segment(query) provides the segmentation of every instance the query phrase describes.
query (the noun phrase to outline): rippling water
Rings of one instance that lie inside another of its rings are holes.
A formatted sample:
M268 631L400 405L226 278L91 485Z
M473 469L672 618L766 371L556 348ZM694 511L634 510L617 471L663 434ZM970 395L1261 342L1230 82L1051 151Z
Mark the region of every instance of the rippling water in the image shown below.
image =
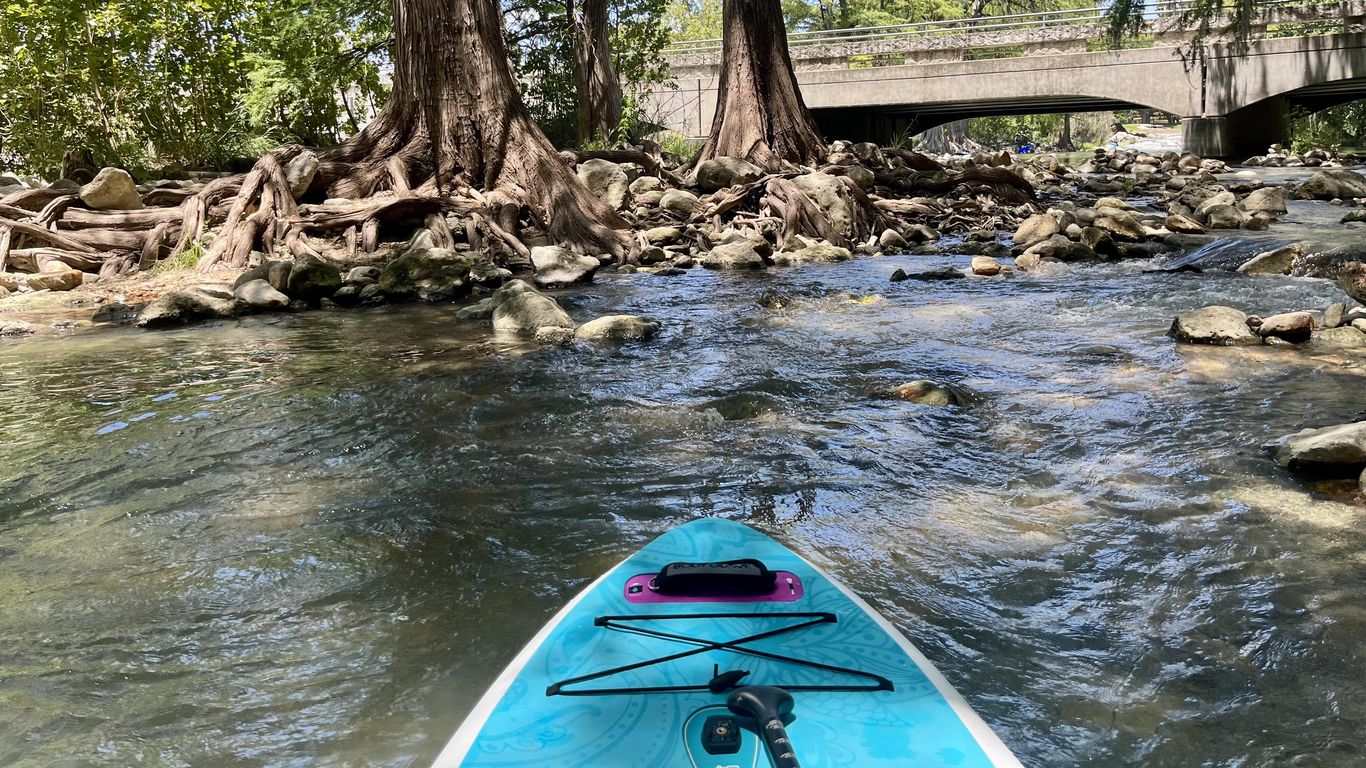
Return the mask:
M8 766L297 766L424 765L519 646L572 594L647 539L693 516L720 515L753 523L831 567L905 629L1030 766L1360 766L1366 759L1366 610L1366 512L1304 490L1263 456L1260 443L1295 429L1366 417L1366 376L1350 359L1291 350L1179 348L1163 336L1175 313L1217 301L1259 311L1323 307L1341 295L1325 280L1142 273L1153 264L1059 267L1037 276L890 285L893 269L938 267L950 258L904 256L779 271L767 277L694 272L682 277L618 276L562 299L575 318L634 311L667 321L662 338L644 346L540 349L497 343L443 306L309 314L164 333L101 331L63 340L4 341L0 357L0 764ZM879 388L925 377L970 391L968 407L935 409L873 398ZM765 289L796 297L786 310L763 310L754 300Z

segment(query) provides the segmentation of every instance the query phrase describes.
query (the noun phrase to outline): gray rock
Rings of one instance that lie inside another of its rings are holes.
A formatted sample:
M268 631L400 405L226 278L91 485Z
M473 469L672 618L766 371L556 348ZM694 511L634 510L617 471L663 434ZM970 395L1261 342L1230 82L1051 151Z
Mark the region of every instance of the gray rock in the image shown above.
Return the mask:
M146 304L130 305L115 301L100 306L94 313L91 319L93 324L101 324L128 325L135 321L139 312Z
M630 194L634 197L647 193L658 192L662 193L663 189L663 185L660 179L655 176L641 176L630 183L629 188Z
M1286 467L1314 467L1326 469L1337 467L1354 467L1366 465L1366 421L1315 429L1308 429L1275 441L1267 446L1274 449L1276 461Z
M853 234L856 217L856 205L849 188L843 180L833 175L821 173L812 173L795 177L791 180L797 187L817 204L831 221L837 231L846 236Z
M371 284L378 281L382 272L378 267L372 266L358 266L349 270L343 279L344 284L362 286Z
M677 189L671 189L663 193L659 204L660 208L683 218L691 217L697 210L700 204L699 197L685 190Z
M1263 337L1275 336L1294 343L1298 343L1309 340L1310 336L1317 327L1313 315L1308 312L1299 311L1273 315L1263 318L1261 323L1256 330L1257 334Z
M1343 324L1343 318L1346 311L1345 303L1336 302L1329 305L1325 310L1323 314L1323 318L1322 327L1326 329L1335 328Z
M717 246L702 257L701 264L704 268L715 269L758 270L764 269L766 265L763 259L760 255L748 241L738 241Z
M384 267L376 284L377 290L390 298L400 300L447 301L468 295L472 291L469 278L475 260L469 253L446 249L419 249L405 252ZM371 286L365 286L361 294L363 298Z
M1103 215L1093 221L1093 226L1107 231L1113 236L1124 240L1135 241L1142 240L1147 234L1146 229L1135 215L1126 211L1115 211L1108 215Z
M1026 249L1035 244L1046 240L1060 232L1059 221L1054 217L1047 214L1036 214L1024 220L1019 226L1014 234L1013 241L1017 248Z
M830 263L846 261L852 259L852 253L846 248L823 244L816 244L794 251L776 253L773 258L775 263L781 265L793 265L812 262L825 262Z
M646 241L653 245L666 245L676 243L682 240L684 236L683 231L677 227L666 227L656 227L646 230L643 234Z
M1356 262L1350 262L1342 266L1338 276L1339 285L1351 298L1366 305L1366 263Z
M1244 211L1250 213L1256 213L1261 212L1275 214L1283 214L1287 212L1286 202L1287 196L1286 190L1281 187L1265 187L1253 191L1237 205Z
M571 343L574 339L574 334L573 329L554 326L545 326L537 328L533 336L536 342L541 344L562 346Z
M290 270L286 289L284 291L290 298L313 302L329 297L342 286L342 277L339 269L318 259L310 257L301 257L296 259Z
M135 324L139 328L156 329L180 326L204 320L228 318L236 316L240 308L237 301L231 294L200 288L193 288L166 294L146 305L138 314Z
M1241 229L1249 220L1248 215L1241 211L1236 206L1229 204L1220 204L1201 209L1202 213L1208 227L1212 229Z
M490 290L498 288L512 278L512 273L509 269L499 266L488 258L477 258L471 268L469 278L470 282L479 287Z
M914 380L889 389L884 393L886 397L922 405L940 407L962 404L961 399L950 389L931 381L925 380Z
M144 208L132 177L122 169L108 167L103 169L87 184L82 187L79 194L82 201L91 208L99 210L136 210Z
M540 246L531 249L531 260L536 272L534 280L537 286L543 288L555 288L590 283L601 264L598 259L588 256L579 255L568 249L560 246Z
M1366 197L1366 177L1359 173L1344 169L1328 169L1315 172L1297 191L1297 196L1302 198L1326 200Z
M1002 270L1001 263L994 258L987 256L975 256L971 262L971 269L974 274L981 276L995 276L1000 274Z
M900 233L893 229L885 229L879 237L878 243L883 249L890 250L902 250L908 248L909 244L906 240Z
M1089 246L1084 243L1074 242L1060 234L1056 234L1045 240L1035 244L1025 251L1025 255L1035 256L1040 259L1047 258L1059 261L1082 261L1093 260L1097 258L1096 252ZM1088 230L1095 229L1100 232L1104 231L1096 228L1087 228Z
M907 273L899 268L891 277L891 282L898 282L906 280L929 281L934 281L964 279L968 276L962 270L947 266L937 269L912 273Z
M1224 306L1210 306L1176 318L1168 334L1180 342L1229 346L1234 345L1254 345L1262 343L1260 337L1247 326L1247 315L1239 310Z
M0 319L0 337L26 335L35 333L36 330L32 324L25 321L11 320L6 320Z
M579 177L592 193L615 210L622 210L626 206L631 182L625 171L616 164L603 159L591 159L579 164L577 172Z
M1336 349L1349 349L1353 350L1366 348L1366 321L1358 320L1349 325L1315 331L1311 337L1311 343L1315 346Z
M32 291L40 291L44 290L58 292L71 290L81 285L84 278L84 273L73 269L66 269L59 271L42 272L35 274L9 273L0 273L0 287L9 291L16 291L22 288Z
M642 248L638 256L639 264L647 266L663 263L669 259L669 253L662 248L653 245Z
M1015 257L1015 268L1026 271L1037 269L1041 263L1042 259L1037 253L1026 253Z
M907 226L903 233L905 237L909 242L919 244L936 241L941 238L940 232L924 224L912 224Z
M759 180L764 174L763 169L742 159L727 157L717 157L701 162L696 169L696 184L705 192L712 192L739 184L746 184Z
M845 175L855 182L860 189L868 189L872 187L875 181L875 174L868 169L860 165L845 166L844 171Z
M480 301L457 310L455 314L456 318L463 321L484 320L491 318L496 308L496 303L491 296Z
M1251 259L1238 267L1237 271L1244 274L1263 275L1289 275L1296 260L1303 253L1299 245L1290 245L1256 255Z
M660 330L660 324L647 318L631 315L611 315L592 320L578 327L574 334L578 339L588 341L638 341L650 339Z
M1169 230L1173 232L1185 234L1205 234L1206 230L1204 226L1189 217L1182 214L1171 214L1165 220L1165 227Z
M233 294L237 299L252 309L267 311L275 311L282 310L288 307L290 300L288 296L275 289L264 279L256 279L247 282L235 288Z
M284 170L285 178L294 199L299 200L306 194L315 178L319 165L319 159L315 153L309 150L304 150L285 165Z
M494 306L492 316L494 331L534 337L541 328L561 328L573 333L574 323L570 317L553 299L538 292L523 280L512 280L496 291L490 299Z

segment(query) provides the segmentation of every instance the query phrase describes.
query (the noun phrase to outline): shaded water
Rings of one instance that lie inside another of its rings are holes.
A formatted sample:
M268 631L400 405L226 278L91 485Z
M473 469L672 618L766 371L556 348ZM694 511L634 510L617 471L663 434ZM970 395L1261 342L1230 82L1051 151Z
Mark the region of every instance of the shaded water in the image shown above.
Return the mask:
M1262 455L1260 443L1298 428L1366 417L1366 377L1349 359L1290 350L1179 348L1163 336L1175 313L1217 301L1255 310L1324 306L1341 295L1325 280L1141 273L1152 264L1058 267L1039 276L889 285L894 268L932 268L950 259L902 257L784 270L767 277L692 272L682 277L618 276L564 299L575 318L634 311L667 320L661 340L623 348L532 349L495 344L444 306L311 314L166 333L100 332L65 340L4 342L0 355L0 766L309 766L424 765L519 646L571 595L648 538L694 516L720 515L756 524L832 568L908 633L1030 766L1354 766L1366 761L1364 509L1308 494ZM967 408L931 409L872 397L879 388L922 377L955 384L973 393ZM766 311L754 299L770 288L798 297L786 310Z

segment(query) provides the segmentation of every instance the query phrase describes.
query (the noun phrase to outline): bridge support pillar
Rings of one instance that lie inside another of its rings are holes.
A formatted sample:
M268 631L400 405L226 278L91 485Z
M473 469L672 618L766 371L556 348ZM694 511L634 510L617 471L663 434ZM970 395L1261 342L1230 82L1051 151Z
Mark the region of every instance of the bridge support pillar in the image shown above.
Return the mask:
M1290 139L1289 101L1283 98L1271 98L1236 111L1225 116L1191 117L1182 119L1184 150L1198 156L1242 160L1254 155L1265 153L1271 144L1288 143Z

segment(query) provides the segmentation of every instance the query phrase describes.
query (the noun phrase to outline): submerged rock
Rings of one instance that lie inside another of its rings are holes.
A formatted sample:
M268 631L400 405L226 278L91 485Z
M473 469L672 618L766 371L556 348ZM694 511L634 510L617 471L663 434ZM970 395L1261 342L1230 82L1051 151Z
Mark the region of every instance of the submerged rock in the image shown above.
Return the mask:
M657 334L661 327L659 323L643 317L631 315L613 315L595 319L581 325L574 333L575 337L587 341L635 341L648 340Z
M1247 326L1248 315L1239 310L1224 306L1210 306L1176 317L1168 334L1179 342L1228 346L1235 345L1254 345L1262 343L1260 337Z
M793 265L811 262L825 262L830 263L846 261L852 259L852 253L846 248L825 244L816 244L794 251L777 253L772 257L775 263L781 265Z
M962 405L961 399L954 391L947 387L928 380L914 380L886 390L885 396L891 399L896 399L923 405L940 407L954 405Z

